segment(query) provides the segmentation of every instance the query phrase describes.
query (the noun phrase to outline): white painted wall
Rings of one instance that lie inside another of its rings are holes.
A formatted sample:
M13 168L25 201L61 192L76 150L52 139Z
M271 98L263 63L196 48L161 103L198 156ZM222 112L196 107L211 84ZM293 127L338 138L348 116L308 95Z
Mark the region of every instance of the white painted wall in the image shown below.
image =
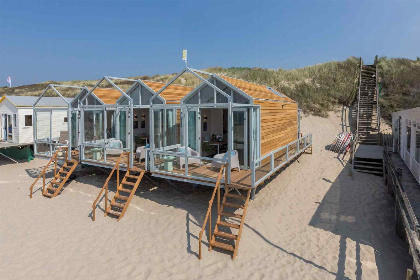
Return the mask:
M2 114L7 114L9 115L18 114L18 110L9 100L5 99L0 103L0 138L3 139L3 131ZM13 142L18 143L19 143L19 132L18 127L14 127L12 128L13 134Z

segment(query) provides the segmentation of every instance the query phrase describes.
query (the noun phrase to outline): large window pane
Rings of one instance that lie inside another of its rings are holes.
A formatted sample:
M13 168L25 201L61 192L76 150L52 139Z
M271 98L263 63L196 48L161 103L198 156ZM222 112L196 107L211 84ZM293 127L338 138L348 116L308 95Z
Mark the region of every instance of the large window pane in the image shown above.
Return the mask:
M406 141L407 145L406 147L408 152L410 153L411 137L411 127L407 126L407 137Z
M91 141L100 142L101 139L103 143L103 111L97 110L93 111L85 111L84 114L84 125L85 141L89 142Z
M40 139L46 140L50 138L50 112L36 112L36 139L38 140L42 140Z
M415 159L419 164L420 162L420 130L416 130L416 146L415 155Z

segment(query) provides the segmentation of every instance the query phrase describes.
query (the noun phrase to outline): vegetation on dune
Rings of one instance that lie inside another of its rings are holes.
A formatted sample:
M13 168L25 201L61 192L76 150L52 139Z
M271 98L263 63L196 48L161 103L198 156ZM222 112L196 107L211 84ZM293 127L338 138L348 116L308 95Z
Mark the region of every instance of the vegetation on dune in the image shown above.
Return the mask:
M420 57L416 60L412 60L400 58L387 59L386 57L379 58L378 68L381 85L381 96L380 100L381 110L381 115L386 119L391 119L391 113L397 111L416 107L420 107Z
M247 68L226 68L216 67L205 69L206 71L241 79L255 83L269 86L299 102L299 106L306 112L314 115L325 116L338 105L349 106L354 101L357 91L359 72L359 58L351 57L343 61L333 61L291 70L277 69ZM379 59L379 71L382 89L382 96L381 100L382 114L385 118L390 118L390 112L420 106L420 59L414 60L397 58L391 59L384 57ZM50 83L66 85L82 85L91 88L96 84L97 80L84 81L47 82L10 88L0 88L0 95L6 94L27 95L40 95ZM190 86L197 86L201 81L191 74L187 73L176 79L175 83ZM164 75L130 77L166 83L177 74L168 74ZM132 84L128 81L115 80L115 83L125 90ZM75 90L67 89L61 89L64 95L70 97L76 94Z

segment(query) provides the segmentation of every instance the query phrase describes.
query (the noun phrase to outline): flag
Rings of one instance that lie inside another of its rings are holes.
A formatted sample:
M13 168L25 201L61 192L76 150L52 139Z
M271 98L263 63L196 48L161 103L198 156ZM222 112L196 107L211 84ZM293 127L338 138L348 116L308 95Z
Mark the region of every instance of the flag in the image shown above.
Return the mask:
M7 83L9 83L9 87L11 87L11 78L9 75L7 78Z
M187 61L187 50L185 50L187 49L183 50L182 55L182 59L185 61Z

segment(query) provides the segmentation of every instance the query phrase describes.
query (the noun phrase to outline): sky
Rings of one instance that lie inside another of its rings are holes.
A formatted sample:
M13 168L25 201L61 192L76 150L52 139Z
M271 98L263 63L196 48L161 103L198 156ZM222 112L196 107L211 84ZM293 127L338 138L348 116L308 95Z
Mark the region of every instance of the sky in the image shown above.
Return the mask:
M180 0L152 1L110 1L68 0L40 1L0 0L0 86L6 86L7 75L12 77L12 86L48 81L79 80L98 79L105 75L123 77L181 72L185 65L181 58L182 49L188 49L188 67L200 69L216 66L229 67L252 67L293 69L333 60L343 60L351 56L362 57L366 64L372 63L375 55L416 59L420 54L420 1L344 1L339 0L329 1L250 1L208 0L184 1Z

